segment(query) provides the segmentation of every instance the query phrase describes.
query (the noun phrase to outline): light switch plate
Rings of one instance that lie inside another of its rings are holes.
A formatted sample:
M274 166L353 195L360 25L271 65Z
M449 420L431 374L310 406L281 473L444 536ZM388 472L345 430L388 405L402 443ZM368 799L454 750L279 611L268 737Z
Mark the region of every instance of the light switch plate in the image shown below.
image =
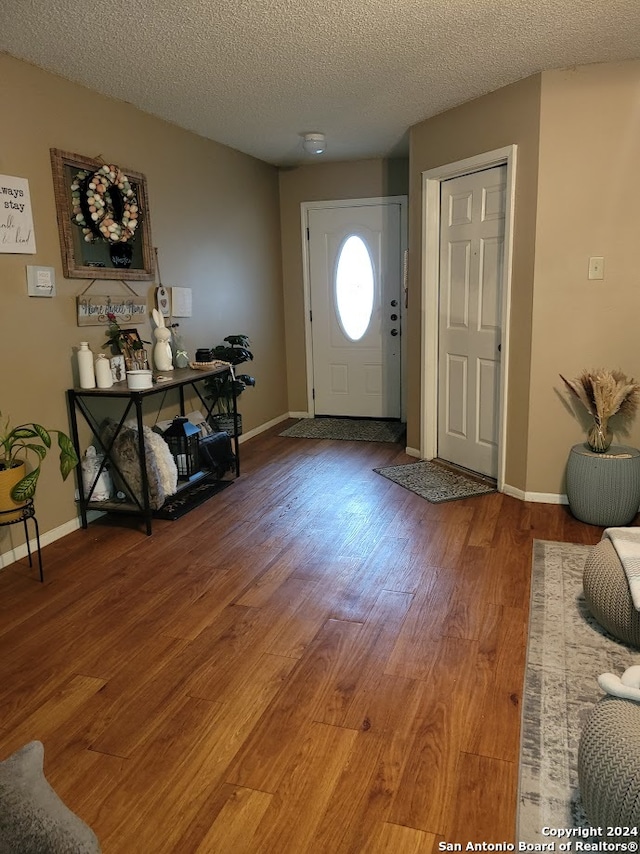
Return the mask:
M604 257L600 256L592 256L589 260L589 271L588 276L589 280L604 280Z
M56 295L55 276L55 268L51 267L34 266L26 265L27 275L28 295L36 297L52 297Z

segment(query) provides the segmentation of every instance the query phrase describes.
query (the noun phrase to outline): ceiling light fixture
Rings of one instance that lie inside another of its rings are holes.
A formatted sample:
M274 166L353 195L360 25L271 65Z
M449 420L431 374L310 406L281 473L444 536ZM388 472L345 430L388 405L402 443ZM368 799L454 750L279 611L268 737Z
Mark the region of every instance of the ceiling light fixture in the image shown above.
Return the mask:
M319 155L325 152L326 146L325 135L322 133L313 132L309 133L305 133L303 137L303 148L308 154Z

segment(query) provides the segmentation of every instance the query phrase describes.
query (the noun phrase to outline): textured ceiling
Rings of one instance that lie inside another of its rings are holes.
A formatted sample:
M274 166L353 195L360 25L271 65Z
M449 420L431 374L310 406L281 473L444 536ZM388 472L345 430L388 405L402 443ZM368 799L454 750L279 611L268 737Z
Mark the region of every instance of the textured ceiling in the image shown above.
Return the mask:
M640 0L321 0L101 0L0 0L0 50L4 51L275 165L304 161L300 135L306 131L323 131L329 147L322 159L341 160L407 153L407 130L411 125L453 106L541 70L640 57Z

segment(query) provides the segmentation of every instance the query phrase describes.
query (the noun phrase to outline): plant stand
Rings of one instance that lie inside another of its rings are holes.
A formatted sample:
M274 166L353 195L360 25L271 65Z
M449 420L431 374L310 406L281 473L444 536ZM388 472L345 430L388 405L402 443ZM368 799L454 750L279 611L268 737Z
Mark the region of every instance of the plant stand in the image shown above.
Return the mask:
M33 566L31 547L28 532L27 521L31 519L35 528L37 552L38 556L40 582L44 582L39 532L39 528L34 507L33 499L27 499L25 505L21 508L8 511L0 511L0 527L14 525L22 522L24 526L28 557L30 567ZM7 520L10 515L12 518Z
M569 455L566 476L567 497L572 514L578 519L589 524L607 527L628 525L635 517L640 505L640 450L632 447L612 445L606 453L592 452L586 443L573 446Z

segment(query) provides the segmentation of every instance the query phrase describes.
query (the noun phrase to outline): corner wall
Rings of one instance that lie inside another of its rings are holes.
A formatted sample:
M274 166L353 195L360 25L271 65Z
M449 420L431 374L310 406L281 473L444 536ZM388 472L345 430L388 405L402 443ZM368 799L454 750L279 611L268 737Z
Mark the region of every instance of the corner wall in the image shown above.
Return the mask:
M576 416L558 374L573 378L583 370L601 367L620 370L640 380L639 320L640 316L640 274L638 262L640 175L640 60L544 72L542 78L539 186L536 231L530 409L529 452L527 467L527 492L565 493L565 465L571 445L585 441L587 422L580 407ZM613 442L640 446L640 417L636 417L628 435L617 433ZM588 281L589 256L604 256L604 281Z

